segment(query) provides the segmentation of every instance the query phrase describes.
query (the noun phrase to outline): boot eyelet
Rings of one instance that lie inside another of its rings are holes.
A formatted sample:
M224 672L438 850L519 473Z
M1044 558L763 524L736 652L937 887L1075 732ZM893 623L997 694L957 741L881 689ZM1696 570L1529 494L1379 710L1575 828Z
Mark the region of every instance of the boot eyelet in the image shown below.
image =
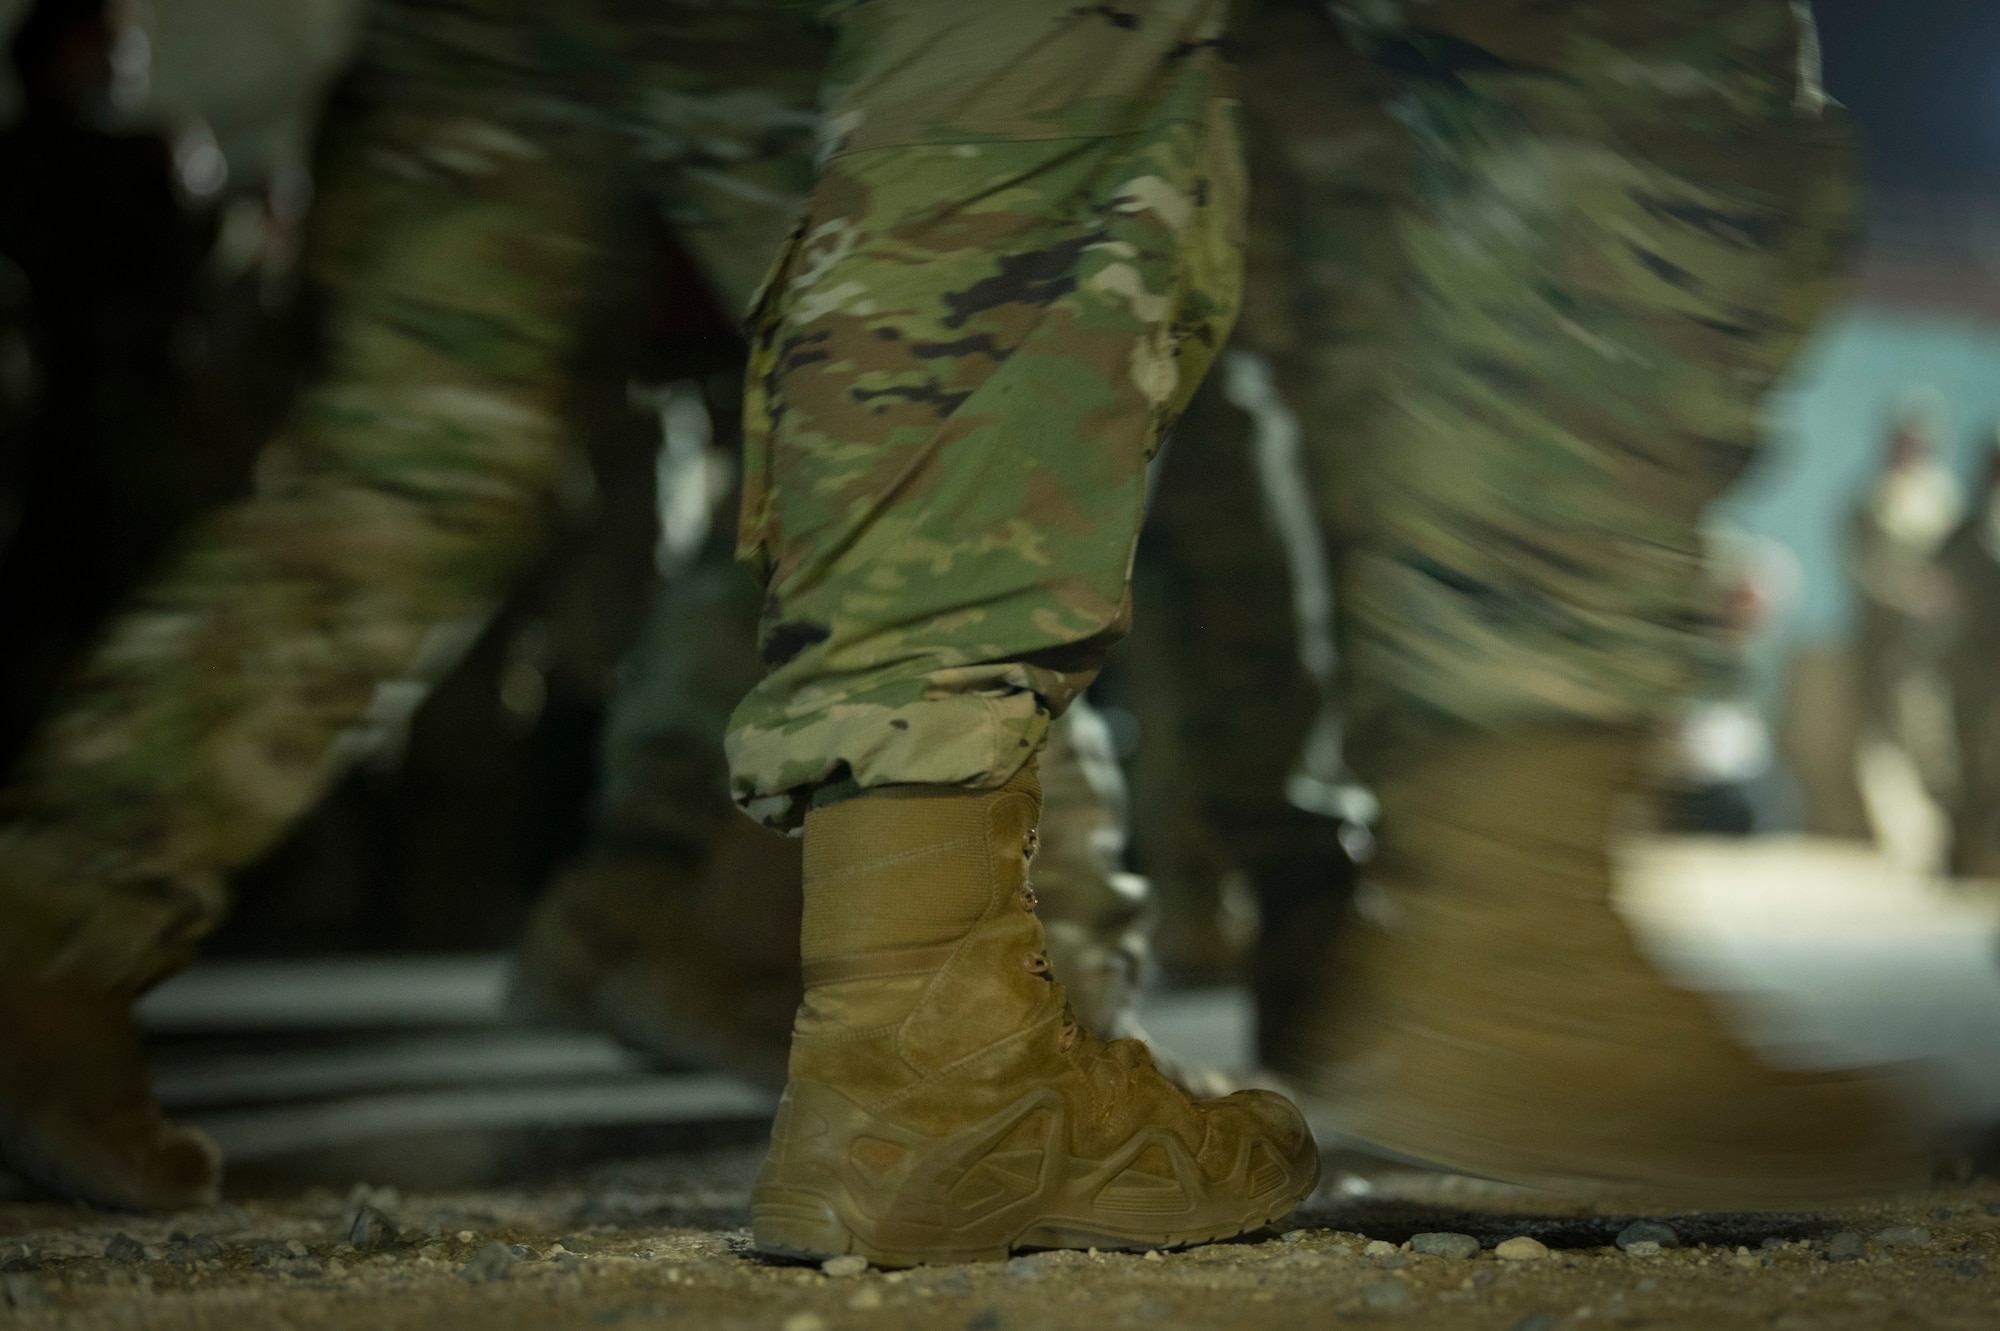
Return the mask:
M1039 848L1039 834L1037 829L1030 829L1027 834L1023 848L1024 858L1031 861L1037 853Z
M1023 958L1023 964L1029 972L1039 977L1046 977L1050 972L1050 963L1045 953L1030 953Z
M1039 900L1031 885L1024 884L1016 896L1023 910L1032 913L1036 910Z

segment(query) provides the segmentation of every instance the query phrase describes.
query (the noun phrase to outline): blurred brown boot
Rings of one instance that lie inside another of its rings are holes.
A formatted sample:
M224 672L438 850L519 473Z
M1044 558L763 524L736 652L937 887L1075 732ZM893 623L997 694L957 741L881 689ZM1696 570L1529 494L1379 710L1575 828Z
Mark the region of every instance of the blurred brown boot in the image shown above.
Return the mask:
M1146 1248L1199 1242L1254 1230L1287 1214L1317 1183L1318 1155L1298 1111L1275 1094L1251 1092L1195 1103L1164 1079L1139 1041L1101 1042L1081 1029L1052 979L1026 873L1042 801L1033 765L996 792L914 787L881 789L808 814L805 831L805 913L801 935L807 992L797 1018L788 1086L752 1201L755 1243L766 1252L816 1258L854 1252L884 1266L1001 1258L1016 1246Z
M800 844L733 813L727 814L707 862L696 865L636 856L586 862L564 873L535 908L517 950L515 1003L528 1014L553 1014L571 1025L609 1031L630 1046L675 1062L725 1068L775 1090L783 1085L793 1017L802 996L796 941L800 912Z
M1732 1034L1713 1002L1670 982L1643 956L1613 905L1608 844L1619 804L1636 787L1641 743L1630 734L1547 728L1475 739L1453 747L1383 791L1383 855L1366 873L1363 916L1330 970L1324 1001L1279 1069L1328 1100L1333 1124L1358 1141L1461 1171L1538 1186L1620 1192L1696 1208L1792 1206L1883 1192L1922 1182L1925 1162L1893 1076L1885 1071L1788 1071L1769 1068Z
M80 983L0 981L0 1159L32 1180L75 1199L114 1208L174 1210L213 1202L221 1177L221 1155L207 1135L164 1119L152 1095L129 996Z

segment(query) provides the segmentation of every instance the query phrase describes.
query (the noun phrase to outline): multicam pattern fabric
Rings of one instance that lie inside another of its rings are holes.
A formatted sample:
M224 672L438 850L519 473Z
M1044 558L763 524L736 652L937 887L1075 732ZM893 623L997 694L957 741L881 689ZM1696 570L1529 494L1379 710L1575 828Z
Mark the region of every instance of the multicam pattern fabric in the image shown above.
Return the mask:
M1347 8L1347 33L1373 68L1346 83L1378 94L1359 102L1254 97L1289 80L1253 73L1249 120L1287 184L1258 196L1279 211L1254 233L1292 238L1290 251L1263 246L1246 328L1280 364L1319 457L1337 553L1352 760L1373 778L1435 733L1553 719L1630 725L1654 719L1687 685L1716 622L1701 573L1699 514L1748 462L1758 435L1758 401L1786 366L1820 305L1850 212L1845 142L1799 53L1812 34L1785 0L1700 0L1640 7L1439 0ZM1276 60L1299 62L1311 43L1294 16L1285 42L1250 43ZM1275 318L1256 308L1269 295L1282 306Z
M0 965L30 965L137 987L173 968L226 906L222 875L268 846L345 767L393 735L535 552L562 476L578 459L565 414L606 311L630 290L632 241L621 220L634 196L649 195L740 300L782 239L810 182L811 127L826 43L794 16L757 3L543 6L520 0L395 0L375 6L355 90L331 112L310 268L330 299L330 364L260 466L257 494L208 520L116 623L0 799L0 890L9 902Z
M1682 684L1706 632L1694 520L1750 454L1757 397L1783 367L1822 290L1846 205L1839 136L1800 77L1798 16L1783 0L1680 0L1643 9L1505 0L1377 6L1338 29L1319 7L1270 0L1246 11L1257 202L1249 343L1268 354L1304 424L1335 544L1348 699L1369 773L1438 728L1498 727L1533 718L1627 723L1656 713ZM221 872L254 854L422 696L530 553L571 448L561 413L601 300L618 286L620 192L649 192L726 290L743 291L782 233L810 168L806 143L825 47L796 5L402 0L377 6L362 88L328 159L314 269L333 294L333 366L272 452L259 495L211 520L120 623L1 800L0 885L12 908L0 965L23 957L138 984L168 968L221 909ZM1217 0L1091 5L864 0L842 6L823 177L754 314L744 547L770 585L761 642L772 672L737 711L730 748L736 798L772 823L796 824L809 804L889 782L1004 783L1122 633L1147 461L1221 345L1238 299L1243 199Z
M1243 189L1219 49L1225 5L1209 0L1161 0L1112 7L1034 0L1002 6L955 1L855 5L835 58L839 91L830 108L831 153L810 207L755 316L747 418L744 550L769 582L763 649L772 671L735 714L729 747L738 801L772 824L797 825L810 802L892 782L1000 786L1036 752L1050 719L1087 685L1129 618L1127 579L1143 507L1145 466L1225 336L1236 307Z

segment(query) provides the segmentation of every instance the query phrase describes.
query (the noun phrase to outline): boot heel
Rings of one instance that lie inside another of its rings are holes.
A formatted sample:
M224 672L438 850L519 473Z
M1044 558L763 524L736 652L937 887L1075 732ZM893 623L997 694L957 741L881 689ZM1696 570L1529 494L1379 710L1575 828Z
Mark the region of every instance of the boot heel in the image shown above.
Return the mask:
M753 1242L758 1251L773 1255L817 1260L853 1252L855 1238L824 1199L813 1193L789 1188L760 1188L753 1194L752 1215Z

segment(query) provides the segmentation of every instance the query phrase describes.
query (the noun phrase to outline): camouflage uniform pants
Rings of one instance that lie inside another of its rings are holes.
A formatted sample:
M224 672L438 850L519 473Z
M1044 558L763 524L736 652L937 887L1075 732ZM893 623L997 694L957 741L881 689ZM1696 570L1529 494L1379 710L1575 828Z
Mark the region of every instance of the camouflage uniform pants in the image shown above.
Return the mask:
M1224 5L1217 0L1158 0L1116 7L1030 0L1001 5L951 1L855 6L836 54L830 154L806 214L753 319L742 543L770 589L761 647L771 672L734 715L728 746L738 800L767 823L798 825L809 803L888 783L1001 784L1035 754L1050 721L1088 684L1129 618L1128 577L1143 506L1145 465L1204 372L1233 319L1240 268L1240 166L1220 55Z
M1351 97L1251 99L1247 107L1258 190L1244 343L1266 353L1302 422L1334 546L1350 761L1373 781L1440 734L1547 721L1648 725L1688 686L1712 648L1716 618L1701 571L1700 515L1754 453L1760 400L1785 368L1823 301L1851 208L1845 139L1820 105L1809 25L1784 0L1692 0L1618 7L1499 0L1346 6ZM1247 59L1264 62L1245 88L1284 89L1341 57L1303 8L1267 6Z
M330 114L308 267L327 295L329 363L259 465L256 494L206 519L114 623L0 796L0 969L69 973L136 989L177 967L226 907L225 874L265 850L352 762L392 739L434 680L450 667L536 552L565 481L582 463L567 414L604 311L630 294L635 246L623 220L644 195L739 300L780 243L810 182L810 139L825 42L766 3L552 7L529 0L387 0L373 8L355 89Z
M346 766L390 739L531 558L576 452L564 418L595 312L632 280L621 260L620 194L648 193L726 296L743 293L796 215L825 46L791 7L758 0L629 8L606 3L554 12L529 0L387 0L373 8L357 102L337 113L309 266L330 297L332 362L268 454L255 496L207 520L116 622L0 797L0 889L10 927L0 939L0 964L139 988L177 967L226 906L225 874L267 848ZM848 204L878 192L887 211L843 229L823 208L793 250L767 307L798 323L809 282L854 247L910 271L907 331L912 365L940 365L947 396L1041 394L1052 439L1081 427L1116 447L1077 454L1057 475L970 477L1003 555L977 596L1003 591L1009 566L1090 566L1088 576L1054 573L1053 643L1079 623L1106 644L1118 616L1145 458L1222 336L1237 264L1206 200L1239 206L1242 192L1198 173L1235 162L1216 85L1220 3L1190 0L1078 15L1053 2L994 7L968 3L847 5L836 156L818 197ZM1084 673L1061 662L1002 668L1048 687L1044 703L1007 684L977 711L1013 718L1004 761L1017 768ZM765 548L791 588L804 587L785 554L832 509L805 502L760 508ZM899 398L927 411L926 386L899 367L868 379L904 462L922 461ZM931 347L941 285L963 300L957 346ZM948 201L976 187L985 200L925 232L918 201ZM861 312L838 281L811 297L833 315ZM785 401L794 421L811 422L814 395L795 388ZM999 517L1023 493L1046 502L1023 522ZM1104 511L1119 552L1092 559ZM952 650L968 662L993 650L985 635ZM1005 273L995 282L966 275L991 258ZM877 775L933 780L937 766ZM836 599L867 589L834 580Z
M1242 188L1213 0L1098 6L883 0L849 6L836 62L827 166L754 316L743 545L769 583L761 647L772 672L736 713L730 747L737 798L770 822L795 824L811 801L895 781L998 784L1025 762L1122 630L1147 460L1219 347L1237 303ZM1749 453L1759 395L1794 347L1826 268L1831 157L1794 61L1795 18L1780 0L1696 0L1636 9L1469 1L1371 9L1353 28L1381 97L1333 96L1399 168L1387 176L1308 159L1296 179L1333 209L1299 228L1316 286L1295 293L1309 335L1270 349L1302 417L1333 423L1318 447L1338 544L1350 690L1368 735L1549 717L1626 722L1658 710L1702 641L1694 517ZM405 713L529 550L565 453L559 413L581 313L610 234L600 200L646 111L640 156L675 162L708 141L701 117L760 44L683 46L656 88L645 60L599 61L589 16L551 20L524 0L438 8L385 6L370 58L393 92L355 134L352 196L332 199L318 269L335 292L334 372L305 402L256 499L216 518L118 625L6 794L0 886L19 907L5 952L139 984L213 919L221 872L264 847L380 725ZM675 176L682 199L743 198L719 157ZM758 8L720 5L687 20L727 26ZM757 131L796 130L776 111Z
M1699 514L1751 457L1760 399L1789 361L1820 303L1848 210L1844 151L1812 79L1801 13L1784 0L1692 0L1642 8L1466 0L1353 7L1340 34L1317 7L1267 2L1249 21L1248 109L1259 180L1250 344L1268 352L1305 426L1335 548L1352 749L1369 776L1438 732L1549 720L1641 725L1657 717L1697 670L1715 622L1700 575ZM772 822L795 822L805 802L892 781L999 782L1035 747L1048 716L1085 684L1126 619L1125 573L1139 516L1138 465L1174 413L1231 305L1230 168L1212 77L1160 47L1156 74L1188 86L1122 84L1130 137L1023 139L1017 95L996 111L910 87L952 63L939 32L914 18L871 31L836 122L861 128L841 145L759 314L744 543L770 579L763 648L773 671L736 714L730 747L739 799ZM1113 71L1093 65L1068 81L1086 109ZM1007 46L957 28L1002 70ZM1132 30L1135 48L1158 33L1151 16Z

